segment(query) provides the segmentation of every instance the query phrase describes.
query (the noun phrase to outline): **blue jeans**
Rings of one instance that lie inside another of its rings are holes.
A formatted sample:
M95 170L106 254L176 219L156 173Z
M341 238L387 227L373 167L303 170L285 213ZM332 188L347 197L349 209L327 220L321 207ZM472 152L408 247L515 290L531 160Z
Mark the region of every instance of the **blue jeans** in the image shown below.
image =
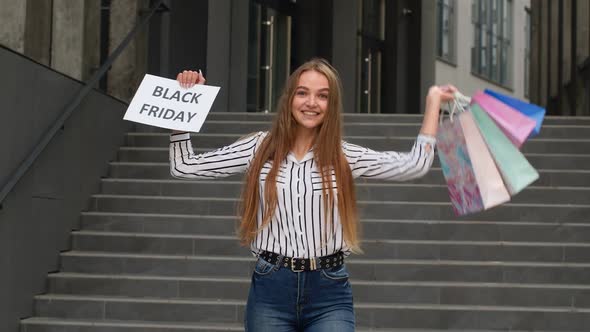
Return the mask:
M245 332L353 332L355 328L352 291L348 278L348 272L345 264L339 267L314 271L294 272L287 268L273 265L262 259L258 259L253 274L248 299L245 317Z

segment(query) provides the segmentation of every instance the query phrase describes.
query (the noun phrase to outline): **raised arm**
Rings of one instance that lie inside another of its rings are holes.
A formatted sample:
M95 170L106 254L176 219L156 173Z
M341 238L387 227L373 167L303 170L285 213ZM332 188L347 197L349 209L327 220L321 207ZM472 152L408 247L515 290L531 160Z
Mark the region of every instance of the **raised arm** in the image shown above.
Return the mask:
M451 85L431 87L426 98L426 107L423 122L418 136L410 152L400 153L392 151L380 152L348 143L343 143L343 150L351 166L353 177L359 177L400 181L406 181L424 176L430 168L434 159L434 149L436 141L435 137L437 133L439 120L439 110L442 102L447 102L452 100L457 89Z
M197 155L194 152L190 138L190 134L186 132L172 131L170 138L169 158L170 162L170 172L173 177L194 179L199 178L209 179L229 176L233 174L245 172L253 158L257 146L264 133L260 132L243 138L229 145L213 151ZM182 88L189 88L196 84L204 84L206 81L200 70L198 71L184 70L177 75L177 80Z
M226 177L238 173L242 173L246 171L250 164L253 158L258 145L264 137L265 132L259 132L241 139L229 145L216 150L197 155L194 153L189 133L174 133L170 135L170 147L169 154L171 175L176 178L203 179Z
M349 162L352 172L354 178L360 177L367 178L397 181L405 181L421 177L427 173L433 163L434 157L434 149L435 141L434 137L421 134L420 133L410 152L403 153L391 151L380 152L356 145L348 143L343 143L343 150Z
M449 102L454 99L454 95L458 90L453 85L447 84L449 85L437 86L432 86L429 90L428 94L426 98L426 102L423 122L420 130L420 134L436 137L439 121L439 114L441 106L441 103Z

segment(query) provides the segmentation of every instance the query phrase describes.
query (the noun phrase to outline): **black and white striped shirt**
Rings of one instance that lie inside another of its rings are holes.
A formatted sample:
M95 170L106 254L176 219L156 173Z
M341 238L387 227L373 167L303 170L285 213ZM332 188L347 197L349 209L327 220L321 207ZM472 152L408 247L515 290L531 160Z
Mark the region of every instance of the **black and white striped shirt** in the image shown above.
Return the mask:
M321 178L315 163L312 148L300 161L291 152L281 165L277 178L277 191L278 205L270 224L259 233L250 246L254 253L264 250L282 254L291 257L304 258L326 256L341 250L348 254L349 250L343 238L343 233L336 204L332 209L333 213L324 221ZM194 155L189 133L171 134L170 155L171 176L178 178L203 179L224 177L244 172L248 169L258 147L267 133L260 132L219 149L198 155ZM346 142L342 142L342 148L350 166L354 178L362 177L367 178L401 181L417 178L426 174L433 162L435 140L432 136L419 135L411 151L406 153L389 152L379 152ZM258 214L259 226L262 221L264 190L264 182L272 164L268 161L262 168L259 179L260 203Z

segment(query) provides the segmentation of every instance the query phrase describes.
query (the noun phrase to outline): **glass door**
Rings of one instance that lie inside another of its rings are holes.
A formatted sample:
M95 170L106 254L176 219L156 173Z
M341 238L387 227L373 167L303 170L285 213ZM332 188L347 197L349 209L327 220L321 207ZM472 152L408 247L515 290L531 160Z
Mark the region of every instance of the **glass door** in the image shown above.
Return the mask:
M360 107L359 109L361 113L381 113L382 73L385 31L384 29L385 23L385 0L363 0L360 20L361 29L360 36L360 71L361 75L360 94Z
M250 3L250 12L249 51L247 109L251 112L273 112L282 88L289 74L291 62L291 42L292 16L288 10L253 0Z

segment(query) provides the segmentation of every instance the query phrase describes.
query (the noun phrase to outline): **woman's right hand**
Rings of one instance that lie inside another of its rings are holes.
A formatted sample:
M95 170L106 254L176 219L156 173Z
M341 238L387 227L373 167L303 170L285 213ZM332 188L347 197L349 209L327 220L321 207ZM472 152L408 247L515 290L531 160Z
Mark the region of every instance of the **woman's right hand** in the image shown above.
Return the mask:
M204 84L206 81L200 70L198 71L184 70L177 75L177 80L182 88L190 88L196 84Z
M206 81L200 70L198 71L184 70L177 75L177 80L182 88L190 88L196 84L204 84ZM172 130L172 134L180 133L184 133L184 131Z

